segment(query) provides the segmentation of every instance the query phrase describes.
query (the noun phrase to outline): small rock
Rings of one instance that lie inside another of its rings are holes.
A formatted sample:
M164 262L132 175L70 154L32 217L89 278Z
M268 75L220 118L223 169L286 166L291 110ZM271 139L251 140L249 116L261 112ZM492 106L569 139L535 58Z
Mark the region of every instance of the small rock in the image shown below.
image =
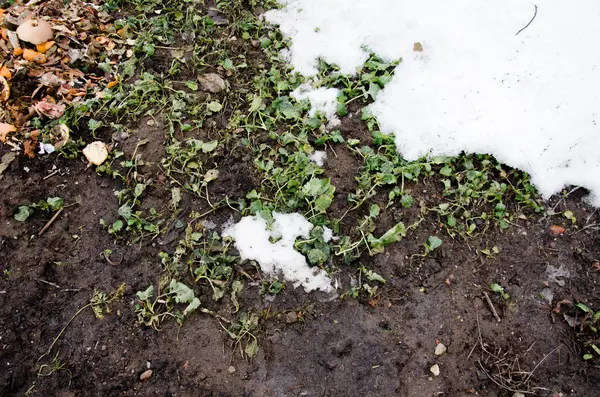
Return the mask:
M227 88L227 84L222 77L215 73L209 73L199 77L199 82L203 90L213 93L218 93L223 91Z
M525 397L525 394L524 394L520 392L515 392L513 395L513 397Z
M436 347L435 348L435 355L440 356L444 354L447 350L446 346L442 343L438 343Z
M153 373L153 371L149 369L145 371L140 375L140 381L144 382L151 378Z
M236 368L233 366L229 366L228 368L228 372L231 374L235 373L236 372Z
M205 381L203 380L207 379L207 375L205 373L201 372L198 375L198 379L202 381Z
M438 365L437 364L433 364L435 365L431 366L430 371L434 376L438 376L440 374L440 370Z
M298 321L297 313L293 311L292 312L288 312L285 317L285 321L289 324L294 323Z

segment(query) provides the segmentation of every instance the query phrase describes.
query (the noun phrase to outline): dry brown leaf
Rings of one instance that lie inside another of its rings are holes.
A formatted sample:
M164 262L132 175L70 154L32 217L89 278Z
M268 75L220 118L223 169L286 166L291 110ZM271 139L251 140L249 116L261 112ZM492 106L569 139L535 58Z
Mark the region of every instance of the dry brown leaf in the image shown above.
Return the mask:
M14 48L13 53L14 56L19 56L23 54L24 50L22 48L18 47L16 48Z
M31 158L35 158L35 152L34 152L36 145L36 141L30 140L26 140L28 141L24 142L24 154Z
M563 234L566 230L565 228L559 225L553 225L549 227L549 229L553 235L557 236Z
M8 100L10 96L10 87L6 79L1 74L0 76L0 102L4 102Z
M421 43L419 42L415 42L413 47L413 51L417 52L421 52L423 51L423 47Z
M57 119L61 117L64 113L67 107L63 104L57 104L51 103L44 101L40 101L34 105L34 109L38 114L43 115L51 119Z
M0 123L0 142L6 142L9 133L18 131L14 125L5 123Z

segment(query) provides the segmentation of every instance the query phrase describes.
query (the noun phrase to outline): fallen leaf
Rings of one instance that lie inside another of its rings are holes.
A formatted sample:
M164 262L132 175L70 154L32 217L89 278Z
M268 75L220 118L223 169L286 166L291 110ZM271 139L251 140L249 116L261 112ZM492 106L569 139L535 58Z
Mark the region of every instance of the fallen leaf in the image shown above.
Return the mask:
M100 165L107 159L108 155L108 151L105 144L100 141L96 141L86 146L83 150L83 153L90 163L96 165Z
M199 84L200 82L201 87L204 91L208 91L212 93L218 93L226 89L227 85L225 81L222 77L215 73L208 73L198 78Z
M5 123L0 123L0 142L6 142L7 137L9 133L18 131L14 125L13 125Z
M0 76L4 77L6 80L10 80L12 77L12 73L8 67L4 65L0 69Z
M22 55L24 51L22 48L18 47L13 49L13 55L18 56Z
M419 42L415 42L413 47L413 51L417 52L421 52L423 51L423 47L421 43Z
M35 158L35 154L34 149L35 151L36 143L32 140L26 140L28 141L24 142L24 154L31 158Z
M34 109L38 114L43 115L51 119L57 119L61 117L64 113L67 107L63 104L55 104L44 101L40 101L34 105Z
M3 102L8 100L10 96L10 87L6 79L1 74L0 76L0 102Z
M565 228L559 225L553 225L549 227L549 229L553 235L557 236L563 234L566 230Z

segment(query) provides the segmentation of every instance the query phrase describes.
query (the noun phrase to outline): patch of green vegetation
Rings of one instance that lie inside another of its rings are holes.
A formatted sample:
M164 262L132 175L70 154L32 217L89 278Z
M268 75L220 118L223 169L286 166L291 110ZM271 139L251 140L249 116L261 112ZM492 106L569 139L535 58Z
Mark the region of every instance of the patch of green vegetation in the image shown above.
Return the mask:
M588 306L580 302L574 305L579 310L584 313L584 317L580 320L578 336L580 340L583 340L584 346L586 351L583 356L584 360L600 359L600 349L598 340L600 324L600 311L595 312Z
M18 207L14 215L14 219L20 222L24 222L38 210L49 212L56 211L63 207L64 201L61 197L50 197L41 200L37 203L26 205L22 205Z

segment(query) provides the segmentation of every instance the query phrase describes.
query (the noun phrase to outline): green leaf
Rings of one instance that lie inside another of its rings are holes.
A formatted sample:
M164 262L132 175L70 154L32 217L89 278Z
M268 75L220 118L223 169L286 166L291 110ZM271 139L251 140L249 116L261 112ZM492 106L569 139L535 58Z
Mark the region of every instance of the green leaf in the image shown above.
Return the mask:
M259 96L254 96L249 111L252 113L257 111L261 109L263 103L261 97Z
M575 306L585 312L588 313L592 312L590 308L582 303L577 303Z
M15 219L20 222L24 222L27 218L33 214L33 210L31 207L27 206L20 206L14 216Z
M246 346L244 350L246 354L250 357L253 357L257 355L258 351L258 344L256 340L254 339L251 340Z
M187 81L185 84L188 88L194 91L198 90L198 84L196 82L192 81Z
M313 177L303 187L302 191L305 196L315 197L324 193L327 191L330 185L330 179L324 179Z
M232 70L234 67L234 65L231 59L227 58L223 61L223 68L226 70Z
M200 301L196 296L189 304L184 311L183 314L185 316L191 313L197 309L199 307L200 307L201 302Z
M172 206L174 209L178 209L177 208L182 199L181 193L181 189L178 187L174 187L173 189L172 187L171 194L172 198L171 199Z
M137 184L136 185L134 191L134 195L136 198L141 196L145 190L147 186L146 184L139 183Z
M493 292L500 293L500 294L504 293L504 288L498 284L496 283L492 283L490 286L490 290Z
M48 197L46 200L51 210L55 211L59 209L63 206L64 200L60 197Z
M102 121L98 121L94 119L89 119L88 122L88 128L93 132L99 128L103 125Z
M214 151L218 145L218 141L216 140L208 142L203 142L201 145L201 149L203 153L208 153Z
M214 287L213 292L213 301L215 301L215 302L221 299L224 295L224 290L218 287Z
M136 295L141 301L146 301L152 297L154 292L154 288L153 285L150 285L146 290L137 292Z
M444 176L450 176L452 173L452 169L447 165L446 165L441 169L440 169L439 173Z
M130 205L128 204L123 204L118 210L118 214L125 219L128 220L131 218L132 214L132 209Z
M589 360L593 359L593 355L591 354L585 354L583 357L584 360Z
M436 236L429 236L429 237L426 243L426 249L429 253L442 245L442 240Z
M384 248L390 244L396 242L400 241L406 234L406 229L404 223L401 222L396 225L390 229L379 238L374 238L372 234L369 234L368 241L372 249L373 254L378 253L384 252Z
M372 219L373 218L377 217L380 213L380 208L377 204L373 204L370 208L369 215Z
M216 169L212 169L208 171L207 171L204 177L204 181L208 183L209 182L217 179L219 175L219 171Z
M113 234L119 231L123 228L124 225L122 221L121 220L117 220L110 226L109 230L108 228L109 233L113 233Z
M365 275L369 281L377 281L382 283L386 283L386 280L381 276L377 273L371 270L365 269L367 268L362 267L361 270Z
M325 262L329 257L328 253L324 250L315 248L308 250L307 256L310 263L310 264L315 265L321 264Z
M176 295L174 300L178 303L191 303L195 296L193 290L186 285L177 281L173 278L170 283L169 288L170 292Z
M207 104L207 109L213 113L218 112L223 109L223 105L216 101L213 101Z
M413 203L413 197L410 195L407 194L403 195L400 201L401 205L405 208L406 208L410 207Z
M243 289L243 283L240 281L237 280L233 281L231 289L232 289L231 294L231 300L235 307L235 312L239 312L239 306L240 306L237 298L239 294Z

